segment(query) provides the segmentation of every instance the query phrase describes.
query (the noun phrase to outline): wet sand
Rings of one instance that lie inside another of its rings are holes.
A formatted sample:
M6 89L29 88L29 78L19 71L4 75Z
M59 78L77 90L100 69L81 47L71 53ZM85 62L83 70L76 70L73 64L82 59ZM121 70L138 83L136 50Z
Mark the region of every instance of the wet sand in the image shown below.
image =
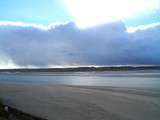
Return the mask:
M106 87L97 87L75 86L64 86L42 85L32 85L4 84L0 84L0 97L10 106L14 107L23 111L24 112L44 118L51 120L160 120L160 89L148 89L128 88Z

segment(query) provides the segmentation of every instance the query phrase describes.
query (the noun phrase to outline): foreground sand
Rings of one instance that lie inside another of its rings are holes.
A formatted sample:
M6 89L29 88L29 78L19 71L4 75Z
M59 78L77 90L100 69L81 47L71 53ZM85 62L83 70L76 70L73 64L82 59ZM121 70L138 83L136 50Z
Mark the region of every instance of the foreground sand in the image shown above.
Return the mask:
M100 87L68 86L63 86L41 85L27 85L5 84L0 84L0 97L4 99L6 103L13 107L15 107L25 112L41 117L45 118L49 120L160 120L160 90L148 89L119 88L105 87Z

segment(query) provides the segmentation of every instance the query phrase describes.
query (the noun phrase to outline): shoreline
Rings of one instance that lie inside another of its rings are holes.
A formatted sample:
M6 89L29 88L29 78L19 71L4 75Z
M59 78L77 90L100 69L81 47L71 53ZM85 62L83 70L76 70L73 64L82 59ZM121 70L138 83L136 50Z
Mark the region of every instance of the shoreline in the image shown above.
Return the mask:
M6 104L24 112L30 114L44 118L48 120L64 120L62 119L69 120L86 120L84 119L91 120L131 120L129 119L135 120L139 119L144 120L152 120L150 119L159 120L160 118L160 90L154 89L147 89L129 88L111 87L79 86L64 86L58 85L60 86L48 85L28 85L8 84L4 84L0 83L0 98L3 98Z
M0 105L0 120L47 120L42 118L29 114L17 109L7 105L5 105L1 100Z

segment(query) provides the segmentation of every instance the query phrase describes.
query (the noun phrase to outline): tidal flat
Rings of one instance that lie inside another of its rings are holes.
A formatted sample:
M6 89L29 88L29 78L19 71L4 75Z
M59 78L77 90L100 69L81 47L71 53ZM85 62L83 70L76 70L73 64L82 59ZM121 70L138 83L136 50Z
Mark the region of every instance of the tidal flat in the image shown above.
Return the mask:
M70 72L30 73L0 73L0 97L3 101L5 105L15 108L25 114L30 115L36 116L43 119L50 120L160 120L160 70L152 71L136 71L114 72L115 71L107 72Z
M7 105L14 107L26 113L41 117L50 120L160 120L160 90L156 89L152 89L142 88L144 89L136 88L109 87L103 86L105 87L99 86L100 87L94 86L69 86L63 85L65 86L59 85L34 85L26 84L22 85L16 84L4 84L0 84L0 97L4 100Z

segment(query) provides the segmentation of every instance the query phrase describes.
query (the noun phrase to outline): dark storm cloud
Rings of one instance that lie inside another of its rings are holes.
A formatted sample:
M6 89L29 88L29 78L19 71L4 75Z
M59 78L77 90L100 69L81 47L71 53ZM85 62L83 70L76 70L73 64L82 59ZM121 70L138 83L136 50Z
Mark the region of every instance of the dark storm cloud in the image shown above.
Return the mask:
M11 60L15 64L19 66L38 66L42 67L52 65L115 65L138 64L160 64L160 28L160 23L153 26L147 27L145 29L141 29L131 33L127 32L125 25L121 22L113 22L115 23L106 24L96 27L85 29L81 29L77 28L75 24L71 23L63 24L55 26L51 26L47 28L44 28L40 26L27 25L23 24L14 24L10 23L6 24L0 24L0 58L1 56L0 65L3 63L4 57Z

